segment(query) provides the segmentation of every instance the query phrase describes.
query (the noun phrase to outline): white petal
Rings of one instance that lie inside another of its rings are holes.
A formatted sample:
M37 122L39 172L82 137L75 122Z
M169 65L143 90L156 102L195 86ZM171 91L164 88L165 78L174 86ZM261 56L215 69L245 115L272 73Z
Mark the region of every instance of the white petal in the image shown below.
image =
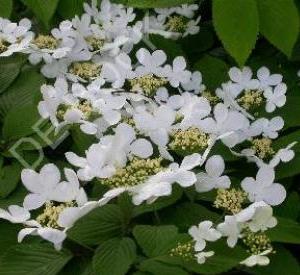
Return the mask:
M184 187L188 187L193 185L197 180L195 173L194 173L190 171L180 171L180 172L176 174L176 181L180 186Z
M23 241L24 238L28 235L35 235L37 234L33 234L37 231L37 228L25 228L21 230L18 234L18 241L19 243Z
M42 183L46 188L55 186L60 180L61 179L61 175L59 169L53 164L46 164L45 167L44 165L40 171L40 176Z
M150 157L153 153L153 149L152 144L147 140L142 138L135 141L130 145L131 151L133 154L141 158L146 158Z
M21 177L23 184L26 188L29 191L33 193L41 193L43 190L39 180L40 179L39 174L34 171L35 170L27 169L23 169L21 173Z
M71 152L67 152L65 155L68 161L68 162L77 167L79 167L84 168L87 164L87 163L86 159L78 156L75 153Z
M32 210L40 208L46 201L46 199L44 195L36 194L28 194L25 198L23 204L24 208L28 210Z
M208 174L208 175L216 177L220 177L223 173L225 169L225 163L223 159L220 155L216 155L211 157L207 160L205 167L206 171Z
M275 183L270 186L270 187L265 189L264 197L264 201L269 204L275 206L280 204L285 200L286 196L286 191L284 187L280 184Z
M200 165L202 158L200 154L196 153L193 154L185 157L184 158L182 162L180 167L181 169L190 170L199 165Z
M273 168L267 167L264 167L260 168L257 174L256 178L259 183L266 186L272 184L274 181L275 177L275 173Z

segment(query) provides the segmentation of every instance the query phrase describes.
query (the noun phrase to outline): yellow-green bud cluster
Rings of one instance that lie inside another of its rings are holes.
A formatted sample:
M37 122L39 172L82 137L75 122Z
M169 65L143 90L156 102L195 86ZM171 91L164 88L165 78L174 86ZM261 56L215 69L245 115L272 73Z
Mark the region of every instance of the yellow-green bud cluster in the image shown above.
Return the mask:
M85 119L89 120L88 119L94 114L93 108L90 102L86 100L82 100L84 101L80 101L79 103L75 104L75 108L79 109L84 115Z
M53 36L49 35L38 35L38 37L33 40L33 44L37 46L40 49L44 49L55 50L57 48L58 44L58 42Z
M60 228L57 222L60 214L65 208L71 207L75 205L73 202L64 203L57 205L56 205L52 202L48 202L45 204L45 208L42 214L39 215L36 220L39 223L43 226L45 227L56 228L56 229Z
M152 74L150 74L142 77L136 78L129 80L129 82L131 86L131 91L133 92L137 92L142 91L145 95L149 97L154 96L158 88L162 87L168 83L167 79L158 77Z
M251 150L252 148L255 152L255 153L259 158L264 159L270 157L275 154L275 152L271 145L272 145L272 140L268 138L262 138L260 139L255 139L252 141L252 145Z
M76 62L71 65L70 72L71 73L85 80L90 80L99 76L101 72L101 66L96 64L92 62Z
M185 260L189 261L194 259L194 245L192 241L189 241L191 242L181 243L179 242L177 246L170 251L169 255L172 257L179 257Z
M248 250L247 251L253 255L257 255L267 250L273 250L270 239L269 238L265 233L261 232L253 232L248 229L247 228L243 234L243 239L242 237L243 242L248 248Z
M143 159L135 158L124 168L119 168L116 172L112 177L107 179L101 180L101 184L103 184L112 188L125 187L135 186L146 181L149 177L163 170L163 167L161 166L162 158L148 159Z
M187 20L182 16L176 15L174 16L170 16L167 21L166 26L169 31L175 32L179 32L183 33L186 29L187 25Z
M83 113L85 121L86 120L91 120L94 118L100 117L99 116L99 114L94 111L90 102L86 100L83 100L73 105L71 105L61 104L58 108L57 112L56 113L56 118L57 116L58 120L63 121L64 119L65 113L72 108L80 110Z
M86 38L87 43L90 45L93 50L93 51L97 51L101 49L103 46L105 42L105 40L98 38L94 36L90 36Z
M212 91L206 90L202 92L201 96L205 98L213 105L215 105L220 102L220 98L217 96L212 94L214 93L210 92Z
M5 52L8 48L7 44L4 40L0 39L0 53L1 53Z
M136 124L135 126L135 122L133 118L127 117L122 117L122 123L125 123L129 125L134 128L135 128Z
M246 200L247 196L247 195L244 191L233 188L231 189L218 189L217 192L217 196L214 202L214 206L217 208L221 208L226 210L234 214L235 214L239 213L242 209L242 205L245 200Z
M171 141L169 145L170 149L173 150L177 152L182 152L195 153L204 150L208 145L209 136L205 133L201 132L198 128L192 127L185 130L178 130L172 133L171 136Z
M246 91L243 96L238 99L237 101L244 109L249 110L250 108L254 108L258 107L263 103L263 99L262 92L260 91L253 91L249 90L251 91Z

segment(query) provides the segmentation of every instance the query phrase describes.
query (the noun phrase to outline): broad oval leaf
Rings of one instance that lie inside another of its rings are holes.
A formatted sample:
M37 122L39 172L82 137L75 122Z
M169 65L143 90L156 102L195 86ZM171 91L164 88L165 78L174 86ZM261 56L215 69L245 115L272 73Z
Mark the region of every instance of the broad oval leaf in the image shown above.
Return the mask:
M181 5L182 4L192 3L195 1L193 0L116 0L112 2L115 2L125 4L125 5L138 8L144 8L142 9L149 8L163 8Z
M20 179L21 167L18 162L14 162L13 164L5 166L1 168L0 169L0 198L5 198L15 190L17 186Z
M11 14L13 6L13 0L0 0L0 17L9 18Z
M65 250L61 251L57 251L51 246L46 244L24 245L25 244L12 247L1 259L0 264L0 275L53 275L57 274L72 257L73 256L69 252Z
M56 10L59 0L22 0L25 5L32 10L35 15L44 25L47 29L49 26L50 20L51 20Z
M216 31L225 48L228 52L236 61L240 66L244 65L251 52L255 46L259 28L258 29L259 24L258 13L255 0L213 0L213 23Z
M136 246L133 240L129 238L125 238L119 239L120 238L116 238L105 241L101 244L97 250L93 258L93 265L94 269L98 274L105 275L125 275L136 258Z
M99 244L104 241L116 237L121 237L123 230L123 220L122 213L119 207L115 205L109 204L94 210L79 220L75 224L68 232L68 237L77 242L81 244L92 245Z
M299 19L299 14L296 6L294 0L256 0L259 13L260 31L272 44L288 56L291 56L293 48L297 40L298 35L300 26Z

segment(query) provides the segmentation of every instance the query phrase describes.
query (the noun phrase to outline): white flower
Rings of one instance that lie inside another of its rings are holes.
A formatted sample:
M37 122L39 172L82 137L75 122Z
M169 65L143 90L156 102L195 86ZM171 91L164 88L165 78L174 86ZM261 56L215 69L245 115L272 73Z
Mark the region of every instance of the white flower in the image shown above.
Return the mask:
M249 135L255 137L253 136L258 136L262 134L264 137L272 139L276 139L278 136L278 131L280 131L284 126L284 121L281 117L277 116L269 120L265 118L260 118L256 120L256 121L252 123L249 129Z
M286 98L285 93L286 95L287 88L286 84L282 83L281 83L274 88L274 90L271 88L267 88L264 92L264 97L265 97L267 101L266 106L266 111L269 113L273 112L276 108L276 107L280 108L284 106L286 102Z
M113 189L104 194L103 198L98 201L101 205L105 204L122 193L127 191L132 197L132 200L135 205L139 205L145 201L148 203L152 203L158 198L163 196L167 196L171 195L172 191L172 185L176 183L185 188L193 185L196 181L196 175L190 170L197 166L201 163L201 156L198 154L193 154L184 158L180 166L176 163L172 163L167 169L160 172L152 176L144 182L132 187L122 187Z
M151 144L147 139L141 138L137 139L135 131L132 127L125 123L122 123L117 126L115 130L115 134L111 136L107 135L101 138L100 141L103 144L109 147L108 152L108 161L114 165L118 167L124 167L126 164L128 155L132 154L138 157L142 158L146 158L150 157L153 153L153 148Z
M294 142L290 144L285 148L280 149L276 154L270 162L268 166L275 167L281 162L285 163L289 162L295 157L295 153L291 148L297 144L297 142Z
M57 222L59 226L60 226L67 229L71 228L77 220L86 215L97 207L101 206L98 202L94 201L90 201L78 207L69 207L64 209L60 214Z
M215 188L229 188L231 183L229 177L227 176L222 176L223 173L225 169L225 165L224 161L222 157L218 155L217 155L210 157L207 161L205 167L206 173L202 172L198 174L197 175L197 181L195 185L196 190L199 192L207 192Z
M271 74L268 68L264 67L261 67L257 72L257 77L259 81L259 89L262 90L266 90L266 89L271 87L272 86L276 86L281 83L283 78L282 75L278 74Z
M277 205L281 204L284 200L286 196L286 191L284 187L280 184L274 183L275 175L274 169L269 167L261 167L257 174L256 179L249 177L245 178L242 182L241 185L244 191L248 193L248 197L251 202L256 202L263 201L271 205Z
M189 4L183 4L183 5L176 7L174 7L174 11L178 14L184 16L188 18L190 18L194 17L195 13L199 8L199 5L195 4L187 5ZM156 11L158 10L156 9L155 9Z
M164 67L164 75L166 75L171 86L175 88L179 87L180 84L183 84L188 83L191 77L191 72L187 70L186 69L186 65L187 65L185 60L184 57L180 56L174 59L172 68L169 64Z
M73 165L80 168L77 173L80 180L89 181L96 177L99 178L108 178L112 176L115 172L115 168L112 164L107 161L108 157L109 147L99 143L98 144L94 144L90 146L90 147L86 152L86 158L80 157L76 155L76 154L72 152L68 152L65 154L68 161Z
M184 83L181 85L185 91L190 92L192 92L196 94L199 94L205 90L205 86L202 82L202 74L198 71L192 73L191 78L188 82Z
M233 247L236 245L239 238L241 232L242 226L237 220L235 216L225 216L225 221L217 226L217 229L222 235L223 236L227 237L227 242L228 246L232 248Z
M170 97L167 103L168 106L172 107L172 109L177 109L177 113L183 117L180 123L180 128L197 127L201 128L200 121L211 113L211 107L208 100L206 98L197 96L187 92L186 92L181 95L175 95Z
M57 229L45 227L29 227L21 230L18 235L18 242L22 242L24 238L28 235L37 235L46 240L54 244L55 249L59 250L63 247L62 246L63 241L67 238L67 234L63 231Z
M252 255L250 256L246 259L239 264L241 264L245 265L249 267L252 267L257 265L261 266L265 266L269 264L270 263L270 259L265 255L267 255L271 253L271 250L267 250L257 255Z
M218 230L212 228L213 223L210 221L203 221L197 226L193 226L189 229L189 233L192 237L195 242L195 251L202 251L206 246L206 241L208 241L213 242L217 240L221 237L221 233L217 231Z
M166 146L169 140L169 134L168 134L171 129L172 125L175 121L176 116L174 111L170 108L166 106L160 106L151 113L143 109L138 109L133 117L136 126L138 130L139 130L146 135L149 136L152 141L159 146L162 147Z
M136 56L140 64L136 69L135 72L135 77L139 77L144 76L149 74L153 74L159 77L163 76L163 70L161 66L166 62L167 58L166 54L161 50L157 50L155 51L151 54L147 49L143 48L142 48L137 51Z
M104 62L104 63L101 70L101 74L103 78L112 83L112 87L115 88L120 88L124 86L125 80L133 77L132 66L130 57L125 53L120 53L119 55L115 57L113 61L111 60Z
M183 35L183 37L185 37L189 35L194 35L198 33L200 29L199 25L198 25L200 21L201 17L200 15L196 20L190 20L187 24L186 29Z
M21 174L21 178L24 185L30 192L25 198L23 204L26 209L30 210L40 208L45 202L50 201L65 202L69 202L74 200L78 202L85 200L85 194L84 189L80 188L78 180L74 177L75 173L69 169L65 169L65 174L68 181L60 182L61 178L60 172L57 167L53 164L46 164L41 170L39 174L33 170L29 169L24 169Z
M62 59L54 60L50 63L46 63L41 69L41 73L47 78L56 78L60 77L65 78L66 75L68 71L68 68L71 63L71 62L69 59L65 58Z
M25 52L29 47L30 43L33 38L33 34L30 30L31 26L31 21L26 18L22 19L18 24L12 22L7 19L3 18L0 17L0 41L2 40L7 43L8 43L8 46L6 50L2 52L0 52L0 56L9 56L16 52Z
M31 216L29 211L26 209L17 205L12 205L8 207L8 211L1 209L0 210L0 218L3 219L10 221L12 223L25 223L29 220Z
M141 158L147 158L151 156L153 152L152 144L147 140L142 138L136 140L136 134L132 127L124 123L117 125L115 131L115 135L107 135L101 138L100 142L97 144L93 144L86 152L86 158L79 157L75 153L71 152L66 153L66 157L71 164L80 168L78 171L78 177L82 180L89 181L96 177L99 178L109 178L114 174L117 168L123 167L126 165L128 156L132 154Z
M233 85L237 91L238 95L241 91L246 90L255 90L259 88L259 81L255 79L252 79L252 75L253 75L251 70L249 67L245 67L241 70L236 67L234 67L229 70L229 74L230 78L234 83Z
M222 139L223 143L228 146L232 147L237 144L239 140L239 136L237 135L237 131L247 128L249 122L247 118L242 114L236 111L231 110L223 104L220 103L215 106L214 111L214 119L210 117L203 120L199 122L199 126L207 133L211 133Z
M62 78L59 78L55 81L54 86L44 84L43 86L42 84L41 91L43 96L43 100L39 102L38 107L39 112L41 116L45 119L50 118L51 121L54 126L58 126L59 125L59 121L58 121L56 112L60 104L74 104L76 99L71 96L68 91L68 85L66 80Z
M271 206L262 201L258 201L260 202L255 202L250 205L235 215L236 219L239 223L243 224L249 228L252 232L266 231L267 229L275 227L277 224L277 220L273 215L273 210Z
M197 263L199 264L203 264L205 263L207 258L211 257L215 254L214 251L206 251L208 252L203 251L202 252L195 254L196 260L197 258Z
M272 228L276 226L277 224L277 220L274 216L273 218L273 210L271 206L267 205L266 206L262 206L257 208L254 215L251 220L248 224L249 227L252 232L265 231L270 228Z

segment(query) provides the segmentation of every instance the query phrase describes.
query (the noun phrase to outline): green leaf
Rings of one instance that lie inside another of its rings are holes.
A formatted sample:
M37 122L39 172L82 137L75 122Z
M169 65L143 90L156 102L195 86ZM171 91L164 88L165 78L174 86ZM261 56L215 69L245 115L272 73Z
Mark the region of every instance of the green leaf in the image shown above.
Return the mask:
M84 0L60 0L57 9L59 14L65 19L71 19L76 15L80 16L83 12L83 3L87 2Z
M120 238L116 238L105 241L101 244L97 250L93 258L93 265L94 269L98 274L105 275L125 275L136 258L136 246L133 240L129 238L125 238L119 239Z
M52 246L44 244L32 245L23 245L25 244L13 247L1 258L0 265L0 275L54 275L58 273L63 267L73 256L67 251L65 250L57 252Z
M73 151L77 152L80 154L84 154L87 149L93 144L97 142L97 139L92 135L88 135L82 132L79 126L73 126L71 130L71 135L74 142L73 149L74 149Z
M26 60L26 56L24 55L14 55L10 57L1 57L0 60L0 93L1 93L7 89L12 83L16 78L20 72L21 66L23 65Z
M165 224L173 224L177 226L181 231L187 231L189 227L193 225L198 224L202 221L208 219L213 221L218 219L219 215L209 210L203 206L195 203L183 203L175 206L165 211L161 214L161 218Z
M1 248L0 252L0 256L7 252L8 249L13 246L17 245L17 235L20 230L20 229L22 226L10 223L11 222L4 221L0 221L0 235L2 236L0 239L0 246Z
M37 96L40 95L40 89L43 83L44 83L44 79L41 74L30 68L27 68L22 71L20 75L16 78L12 85L2 94L0 96L0 117L4 117L12 108L16 108L19 106L24 106L28 104L34 104Z
M149 272L150 274L159 275L189 275L189 273L188 273L181 268L179 267L170 265L159 261L154 259L144 260L140 265L139 268L142 271Z
M276 171L276 179L280 180L281 179L295 176L296 175L300 174L300 156L297 152L295 156L290 162L286 163L281 163L278 167Z
M300 26L299 21L299 14L296 6L293 0L256 0L259 13L260 31L272 44L288 56L291 56L293 48L297 40L298 35Z
M29 104L21 107L14 108L10 111L9 111L4 120L3 131L3 138L8 141L16 140L23 137L29 136L35 132L34 125L36 125L41 118L37 110L37 106L33 104Z
M176 245L178 234L178 229L174 226L157 226L137 225L133 230L133 234L139 245L142 249L145 255L149 257L154 257L166 254L170 249L174 247L174 241Z
M203 84L204 82L208 89L213 90L214 90L227 80L228 80L228 74L229 68L227 64L225 62L218 58L213 57L209 55L204 55L204 57L202 58L195 64L194 69L199 71L202 73L203 79Z
M275 215L278 216L283 217L294 220L297 220L299 216L300 212L300 197L298 193L297 192L293 192L289 194L287 199L277 208L274 208Z
M258 17L258 13L255 0L213 0L213 23L216 31L225 48L228 52L236 61L241 67L245 62L254 48L258 34L258 28L259 22Z
M299 235L300 229L300 224L295 221L288 219L280 217L277 217L278 221L278 225L267 232L268 236L270 237L272 241L285 243L300 244L300 233Z
M6 208L10 205L21 205L23 202L25 197L28 193L28 192L24 187L20 185L17 189L12 192L9 196L4 199L0 199L0 208Z
M92 267L92 263L90 255L89 256L87 252L87 255L81 255L81 257L75 257L67 263L67 265L60 271L58 275L96 275L96 273L94 273Z
M1 168L0 169L0 197L3 198L7 197L10 194L15 190L17 186L20 179L21 167L18 162L14 162L13 164L5 166Z
M32 11L35 15L44 25L47 29L49 26L50 20L51 20L56 10L59 0L22 0L25 5L32 10Z
M153 45L155 47L158 49L163 50L167 55L169 60L173 60L174 59L178 56L184 56L185 54L180 45L175 41L168 39L161 37L163 36L157 35L149 35L149 40Z
M163 8L181 5L181 4L192 3L195 1L193 0L120 0L114 0L113 2L121 3L128 6L139 8L144 8L142 9L149 8Z
M13 6L13 1L11 0L0 0L0 17L9 18L11 14Z
M77 242L81 244L92 245L99 244L104 241L112 238L121 236L123 231L123 220L122 213L119 207L115 205L109 204L102 207L96 209L91 212L79 220L75 224L68 232L68 237Z

